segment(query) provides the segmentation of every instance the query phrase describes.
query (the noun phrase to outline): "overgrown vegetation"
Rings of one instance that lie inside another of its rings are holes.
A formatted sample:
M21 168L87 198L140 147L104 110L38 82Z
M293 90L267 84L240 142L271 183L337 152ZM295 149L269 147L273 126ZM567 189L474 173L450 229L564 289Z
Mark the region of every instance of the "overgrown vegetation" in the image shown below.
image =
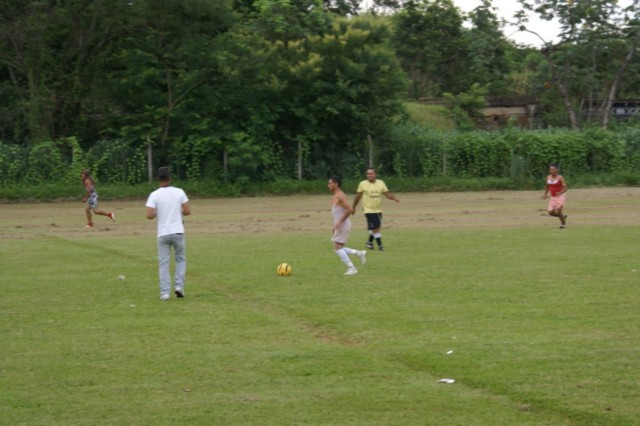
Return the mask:
M564 174L575 184L621 184L636 185L640 176L640 129L629 128L612 131L595 128L579 131L560 129L526 131L514 128L503 131L474 131L468 132L434 131L413 125L396 126L386 137L386 141L374 144L374 163L387 181L398 181L396 188L409 191L494 189L527 189L536 187L551 161L559 163ZM104 194L118 198L143 196L153 185L146 183L146 166L143 149L122 144L106 145L110 149L82 151L73 138L54 142L45 142L30 148L17 149L14 145L0 144L0 199L73 197L77 192L80 170L87 167L96 177ZM268 181L246 179L226 183L223 177L212 175L196 177L178 172L176 178L196 196L225 196L302 193L314 193L324 190L324 175L318 179L294 180L288 173L272 171L274 178ZM362 178L367 146L363 145L360 155L355 155L349 167L339 169L328 164L326 170L334 170L353 182ZM198 164L206 162L208 153L187 148L184 152L175 150L172 154L183 162L173 166L180 172L180 164Z

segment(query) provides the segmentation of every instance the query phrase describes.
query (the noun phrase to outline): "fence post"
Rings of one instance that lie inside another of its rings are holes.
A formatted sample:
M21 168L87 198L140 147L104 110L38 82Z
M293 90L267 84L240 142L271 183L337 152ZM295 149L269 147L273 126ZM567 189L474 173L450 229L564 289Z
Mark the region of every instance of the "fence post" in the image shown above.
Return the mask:
M226 149L224 149L223 152L223 180L226 185L228 182L228 178L229 174L228 173L228 153Z

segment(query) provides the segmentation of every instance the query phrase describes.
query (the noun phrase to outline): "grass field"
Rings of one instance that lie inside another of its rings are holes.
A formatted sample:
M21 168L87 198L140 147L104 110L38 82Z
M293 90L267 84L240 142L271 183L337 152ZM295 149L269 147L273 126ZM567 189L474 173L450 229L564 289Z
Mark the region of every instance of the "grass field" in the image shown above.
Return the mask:
M85 230L82 203L0 204L0 331L0 425L163 425L167 424L266 425L634 425L640 418L640 188L572 190L568 195L568 229L560 230L556 219L547 217L539 192L505 192L397 194L402 203L385 203L384 252L371 251L359 274L348 278L330 243L330 195L228 199L193 199L187 223L188 271L185 299L158 300L155 222L144 219L144 200L111 202L101 199L101 208L117 212L116 224L98 216L95 229ZM365 237L363 218L357 214L349 246L362 249ZM291 277L277 277L275 267L284 260L294 266ZM456 379L454 384L437 383L442 378Z

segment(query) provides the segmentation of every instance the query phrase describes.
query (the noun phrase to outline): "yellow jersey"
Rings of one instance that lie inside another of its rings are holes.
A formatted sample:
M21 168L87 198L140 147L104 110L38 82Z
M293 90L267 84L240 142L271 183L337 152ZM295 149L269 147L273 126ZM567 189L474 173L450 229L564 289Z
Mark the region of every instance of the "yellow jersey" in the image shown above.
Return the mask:
M377 179L373 183L366 180L360 182L357 189L357 193L362 193L362 203L365 214L370 213L382 213L381 207L383 194L389 191L384 181Z

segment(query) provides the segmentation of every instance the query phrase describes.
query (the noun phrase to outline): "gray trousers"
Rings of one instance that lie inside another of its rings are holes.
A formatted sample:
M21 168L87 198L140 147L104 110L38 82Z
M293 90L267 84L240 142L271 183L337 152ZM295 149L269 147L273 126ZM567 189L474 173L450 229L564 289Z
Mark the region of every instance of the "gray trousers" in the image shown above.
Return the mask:
M174 280L174 285L176 289L183 289L184 287L186 268L186 243L184 234L172 234L168 235L159 236L157 241L159 265L159 284L161 296L170 294L171 290L171 276L170 272L171 254L171 249L173 246L174 252L175 265Z

